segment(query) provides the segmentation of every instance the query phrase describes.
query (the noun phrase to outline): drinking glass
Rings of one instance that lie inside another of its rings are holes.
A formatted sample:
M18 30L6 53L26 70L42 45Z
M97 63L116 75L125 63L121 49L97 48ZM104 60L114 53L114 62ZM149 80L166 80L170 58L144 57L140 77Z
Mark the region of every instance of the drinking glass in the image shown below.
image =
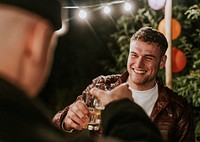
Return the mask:
M82 97L83 95L83 99L88 108L89 112L89 116L90 120L87 127L88 130L92 130L96 131L100 129L101 123L101 111L104 110L105 107L103 105L96 97L91 95L88 89L88 91L83 92ZM99 83L98 83L94 85L96 87L103 90L107 90L105 86L105 84Z

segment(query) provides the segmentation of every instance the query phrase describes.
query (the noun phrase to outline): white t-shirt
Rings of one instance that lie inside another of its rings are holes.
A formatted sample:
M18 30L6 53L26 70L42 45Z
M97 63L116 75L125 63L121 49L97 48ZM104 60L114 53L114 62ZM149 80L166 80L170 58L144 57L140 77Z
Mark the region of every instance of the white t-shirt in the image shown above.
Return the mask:
M133 97L135 103L142 107L147 114L149 116L150 116L153 109L155 103L158 97L158 86L156 82L156 85L151 89L143 91L134 90L134 89L129 87L129 89L130 89L132 93L132 97Z

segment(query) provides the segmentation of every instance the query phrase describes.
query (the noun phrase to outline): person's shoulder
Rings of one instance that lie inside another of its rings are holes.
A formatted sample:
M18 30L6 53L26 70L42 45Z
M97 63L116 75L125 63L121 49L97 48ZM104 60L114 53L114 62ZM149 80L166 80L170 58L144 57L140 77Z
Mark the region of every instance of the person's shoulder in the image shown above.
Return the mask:
M171 89L165 86L165 90L167 91L167 95L169 95L170 101L171 103L176 104L177 107L184 109L189 106L188 100L184 97L178 94L178 93Z
M96 82L103 83L107 82L108 83L113 83L117 80L118 80L121 75L122 74L111 74L107 75L99 75L98 77L94 78L92 82Z
M109 79L118 78L123 74L116 73L114 74L110 74L100 75L97 77L95 78L105 78Z
M165 85L164 84L161 78L157 77L157 78L156 80L160 89L158 89L162 91L160 92L165 92L161 94L165 94L168 99L168 101L175 103L180 103L180 104L184 103L182 104L188 103L187 99L180 95L174 90L170 88Z

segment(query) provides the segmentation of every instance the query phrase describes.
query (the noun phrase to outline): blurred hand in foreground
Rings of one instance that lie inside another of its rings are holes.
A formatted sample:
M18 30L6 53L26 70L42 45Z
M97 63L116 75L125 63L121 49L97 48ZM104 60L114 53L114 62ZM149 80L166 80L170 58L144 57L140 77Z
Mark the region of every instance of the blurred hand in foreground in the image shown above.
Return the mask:
M128 84L126 83L124 83L120 85L109 91L107 89L106 91L99 89L95 87L90 90L90 94L93 95L99 99L104 106L105 106L110 103L114 101L115 101L127 98L128 99L132 100L133 102L132 94L131 96L131 92L128 88Z

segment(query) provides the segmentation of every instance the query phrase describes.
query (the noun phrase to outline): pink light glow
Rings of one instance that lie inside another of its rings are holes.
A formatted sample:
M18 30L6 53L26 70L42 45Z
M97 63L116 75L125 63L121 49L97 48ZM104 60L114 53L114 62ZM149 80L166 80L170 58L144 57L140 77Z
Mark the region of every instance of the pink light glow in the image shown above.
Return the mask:
M163 8L165 4L165 1L167 0L148 0L148 3L151 8L155 10L159 10Z

